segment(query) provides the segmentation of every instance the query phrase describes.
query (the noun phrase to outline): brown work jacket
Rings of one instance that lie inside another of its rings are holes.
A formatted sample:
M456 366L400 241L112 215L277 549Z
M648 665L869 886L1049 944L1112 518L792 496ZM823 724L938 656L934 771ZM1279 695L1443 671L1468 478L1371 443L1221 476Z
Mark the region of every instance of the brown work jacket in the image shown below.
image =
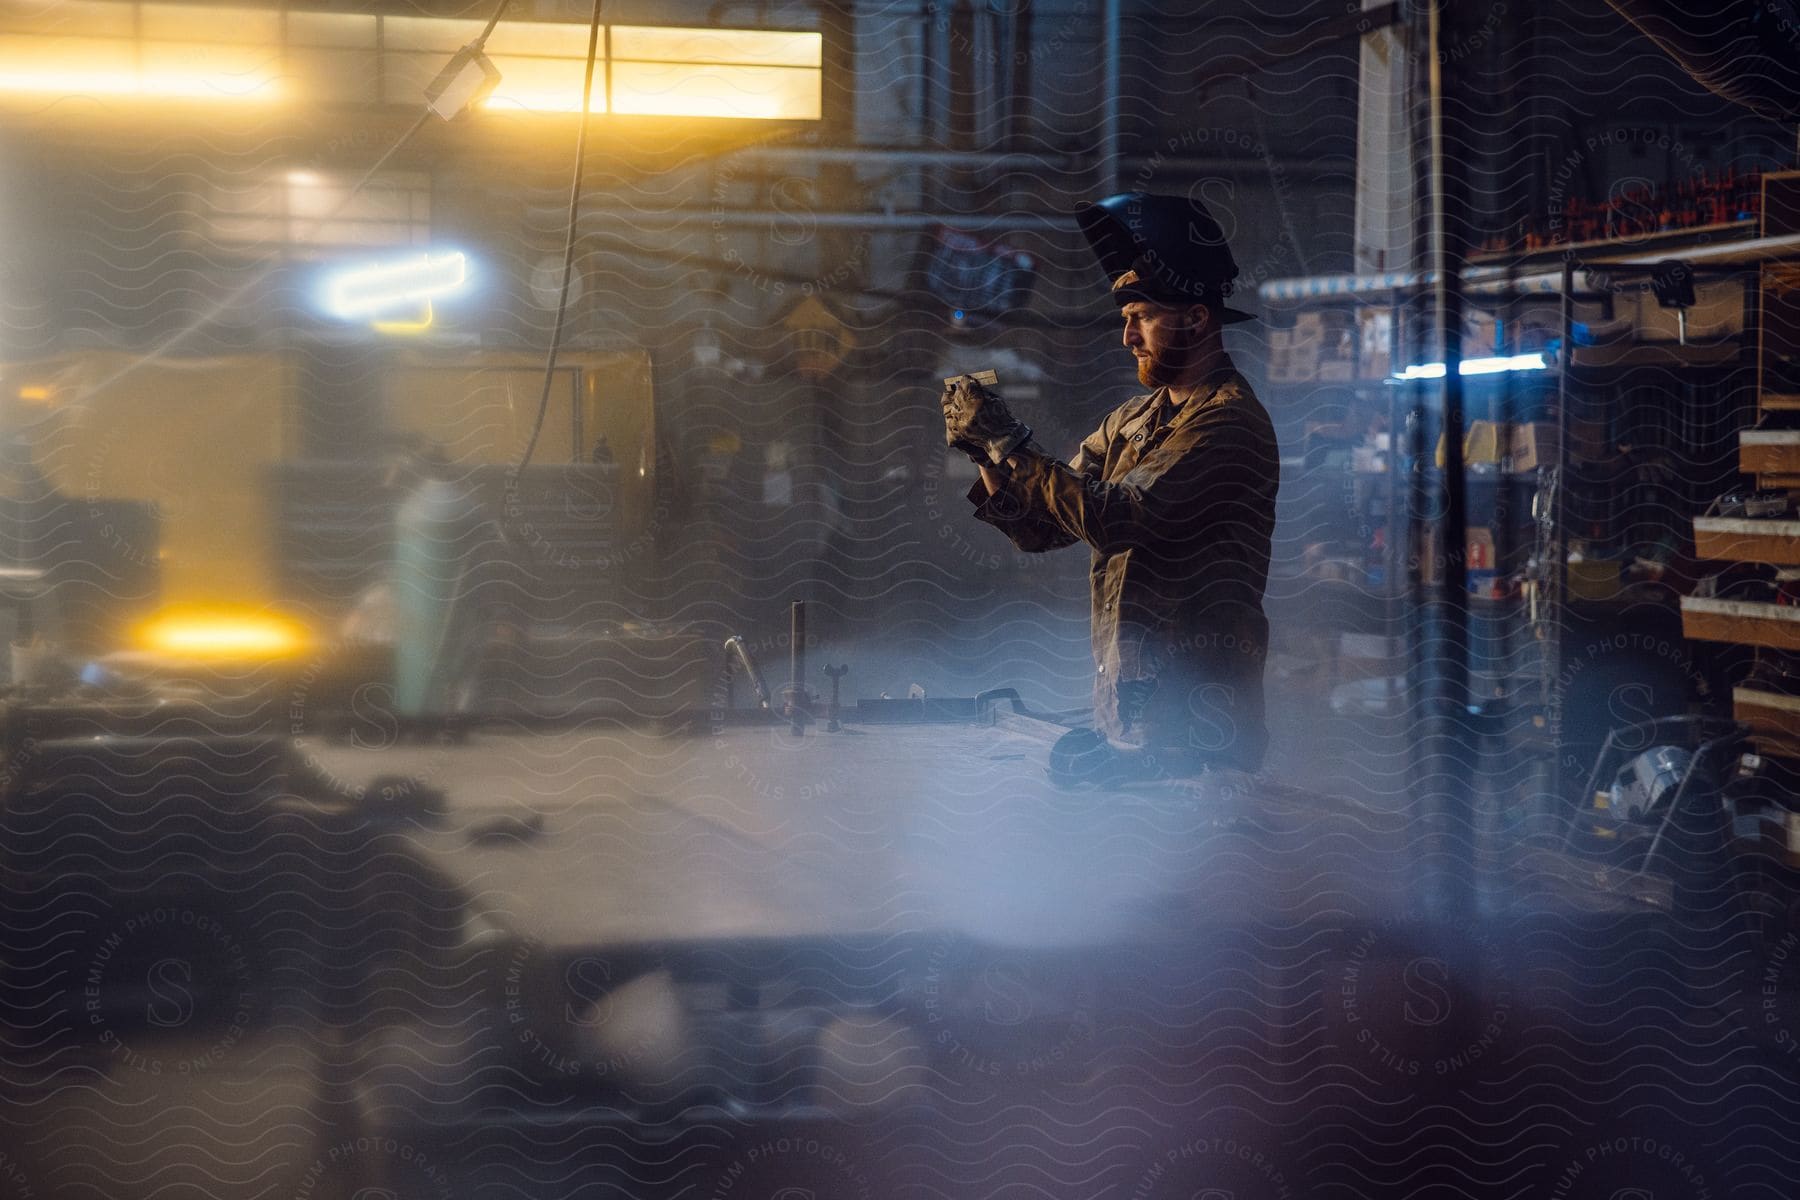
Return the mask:
M1001 488L990 495L979 480L969 493L977 518L998 528L1022 550L1038 553L1084 541L1093 551L1090 575L1095 719L1102 732L1127 743L1192 751L1205 759L1253 771L1260 768L1267 740L1262 692L1269 627L1261 606L1268 573L1278 480L1278 446L1268 414L1240 374L1227 365L1183 405L1171 405L1166 387L1132 399L1108 415L1066 466L1029 446Z

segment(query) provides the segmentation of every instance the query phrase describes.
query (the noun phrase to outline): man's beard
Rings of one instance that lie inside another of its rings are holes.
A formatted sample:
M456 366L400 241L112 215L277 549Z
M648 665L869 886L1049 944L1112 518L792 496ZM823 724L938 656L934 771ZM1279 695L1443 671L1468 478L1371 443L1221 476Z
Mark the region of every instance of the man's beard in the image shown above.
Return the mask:
M1143 355L1136 359L1138 379L1143 386L1154 388L1176 384L1184 379L1187 367L1193 358L1193 346L1168 347L1161 355Z

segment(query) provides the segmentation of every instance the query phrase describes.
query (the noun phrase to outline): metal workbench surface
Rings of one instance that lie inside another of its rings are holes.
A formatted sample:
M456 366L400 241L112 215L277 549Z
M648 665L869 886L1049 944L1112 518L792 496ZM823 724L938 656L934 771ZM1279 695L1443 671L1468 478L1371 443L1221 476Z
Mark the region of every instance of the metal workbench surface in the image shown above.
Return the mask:
M447 795L443 820L411 826L406 835L428 867L451 885L472 914L543 945L568 947L760 938L827 938L948 932L1003 945L1050 948L1185 936L1208 927L1357 923L1413 911L1406 818L1232 773L1110 791L1062 791L1048 784L1045 739L1002 727L942 725L867 727L793 737L785 727L733 727L683 736L617 727L475 734L466 745L367 749L305 743L301 753L347 787L363 786L370 776L404 774Z

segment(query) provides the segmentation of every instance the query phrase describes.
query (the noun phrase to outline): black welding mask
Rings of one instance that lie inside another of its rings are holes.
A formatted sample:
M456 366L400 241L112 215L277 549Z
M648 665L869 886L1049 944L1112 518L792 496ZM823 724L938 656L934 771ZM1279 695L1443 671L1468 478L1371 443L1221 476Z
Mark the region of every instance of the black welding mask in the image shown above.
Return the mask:
M1109 280L1115 281L1111 295L1118 307L1139 300L1162 304L1207 303L1225 324L1255 319L1252 314L1224 307L1239 272L1219 223L1200 201L1183 197L1129 191L1082 207L1076 214L1077 222Z

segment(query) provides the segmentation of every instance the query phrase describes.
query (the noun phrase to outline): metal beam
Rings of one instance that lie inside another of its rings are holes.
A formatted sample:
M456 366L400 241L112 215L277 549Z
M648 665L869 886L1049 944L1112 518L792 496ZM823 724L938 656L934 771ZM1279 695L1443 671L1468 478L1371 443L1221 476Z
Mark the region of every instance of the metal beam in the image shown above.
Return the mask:
M756 161L903 167L944 167L983 170L1027 169L1041 171L1045 169L1076 175L1090 171L1092 164L1068 155L1021 152L960 152L913 147L752 146L724 152L720 157ZM1226 156L1178 158L1165 156L1129 156L1117 160L1121 170L1175 174L1232 174L1245 171L1264 172L1275 168L1287 173L1321 176L1334 175L1348 176L1354 169L1353 159L1341 158L1230 157Z
M960 229L989 230L1074 230L1074 215L1031 213L956 214L921 212L883 213L838 212L808 212L802 218L816 228L906 231L949 225ZM796 212L754 209L587 207L582 212L583 223L625 224L639 230L650 228L674 229L725 225L736 228L749 228L796 220Z

